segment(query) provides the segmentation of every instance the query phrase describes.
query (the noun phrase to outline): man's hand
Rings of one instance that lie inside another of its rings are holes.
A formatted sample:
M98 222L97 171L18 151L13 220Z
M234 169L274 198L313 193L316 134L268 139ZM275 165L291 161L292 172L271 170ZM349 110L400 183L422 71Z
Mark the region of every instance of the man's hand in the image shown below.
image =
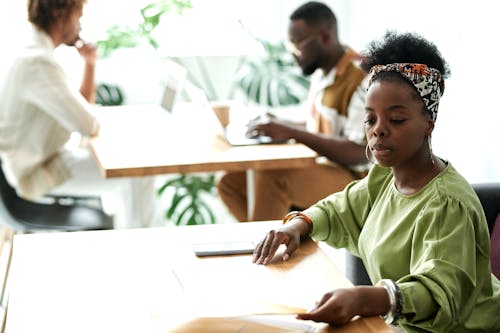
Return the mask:
M81 39L75 43L75 47L76 47L80 55L84 60L86 64L90 65L94 65L96 63L97 59L97 49L95 45L90 43L87 43Z
M94 103L95 101L96 90L95 83L95 66L97 59L97 50L94 44L87 43L80 38L74 45L77 49L80 55L85 61L84 71L82 81L80 88L80 92L85 99L90 103Z
M294 127L290 126L279 120L275 117L267 114L256 119L251 121L248 125L248 129L247 134L251 137L265 136L270 137L277 140L285 140L292 139L293 135Z

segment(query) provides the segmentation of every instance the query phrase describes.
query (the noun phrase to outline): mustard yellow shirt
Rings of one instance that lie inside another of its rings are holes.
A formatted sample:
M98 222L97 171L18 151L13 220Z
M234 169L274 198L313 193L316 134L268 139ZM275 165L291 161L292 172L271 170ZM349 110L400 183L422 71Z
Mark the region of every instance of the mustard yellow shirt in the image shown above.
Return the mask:
M343 191L329 196L304 212L313 219L312 237L336 247L344 247L363 260L372 281L376 282L383 278L393 279L402 290L403 310L399 325L409 332L500 332L500 281L492 275L490 265L490 242L488 228L480 202L470 185L450 164L442 172L417 193L410 195L401 194L396 188L391 170L375 164L366 178L352 183Z

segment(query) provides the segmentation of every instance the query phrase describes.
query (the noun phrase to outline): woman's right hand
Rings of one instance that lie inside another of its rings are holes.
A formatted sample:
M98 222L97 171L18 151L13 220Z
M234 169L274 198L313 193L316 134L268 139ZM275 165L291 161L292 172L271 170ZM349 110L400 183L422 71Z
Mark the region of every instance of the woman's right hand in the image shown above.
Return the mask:
M277 250L281 244L286 244L286 249L282 256L283 261L288 260L291 254L299 247L303 228L300 224L304 224L308 227L306 222L299 219L296 219L299 221L294 220L293 223L288 224L277 230L272 230L267 233L264 239L259 242L254 251L252 259L253 263L266 265L274 256Z

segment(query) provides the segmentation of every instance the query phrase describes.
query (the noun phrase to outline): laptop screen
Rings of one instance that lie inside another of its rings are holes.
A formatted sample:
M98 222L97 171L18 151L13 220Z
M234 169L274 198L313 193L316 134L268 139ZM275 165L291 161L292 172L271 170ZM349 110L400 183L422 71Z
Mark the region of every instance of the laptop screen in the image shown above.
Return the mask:
M165 74L163 75L163 79L159 82L162 87L162 94L160 102L160 106L171 113L177 100L186 83L187 77L187 69L182 66L177 64L173 62L169 62L164 65L163 70Z

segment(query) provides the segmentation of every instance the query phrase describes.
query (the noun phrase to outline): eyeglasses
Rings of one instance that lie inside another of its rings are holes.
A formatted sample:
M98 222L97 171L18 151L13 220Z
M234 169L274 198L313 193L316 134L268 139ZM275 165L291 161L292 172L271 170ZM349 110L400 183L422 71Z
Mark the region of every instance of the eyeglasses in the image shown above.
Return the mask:
M302 55L302 50L306 44L313 40L316 36L317 35L312 35L308 37L307 37L296 43L290 42L292 41L286 40L284 42L285 48L291 53L297 57L301 57Z

